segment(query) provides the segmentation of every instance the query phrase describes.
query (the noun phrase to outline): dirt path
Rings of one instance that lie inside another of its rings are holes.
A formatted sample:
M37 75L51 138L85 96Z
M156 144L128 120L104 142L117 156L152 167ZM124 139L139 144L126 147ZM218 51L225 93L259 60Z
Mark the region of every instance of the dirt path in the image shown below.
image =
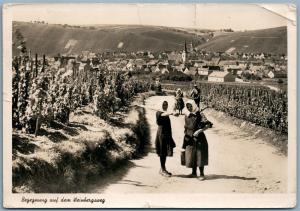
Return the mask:
M185 175L190 174L192 170L180 165L180 154L183 137L184 116L175 117L171 117L173 136L177 146L173 157L167 159L167 169L174 174L169 178L162 177L159 173L159 157L155 154L154 143L157 127L155 119L155 111L147 108L147 117L151 127L151 136L152 149L146 156L138 160L129 161L126 165L98 184L93 187L89 192L95 192L108 194L117 193L163 193L168 192L179 193L228 193L232 192L243 193L277 193L286 191L286 186L287 158L276 153L276 149L258 138L250 137L244 133L242 129L232 124L222 123L207 113L207 118L214 123L214 127L205 132L209 145L209 165L205 168L206 180L201 182L196 178L186 178ZM146 106L152 108L159 109L163 100L167 100L171 106L174 104L174 97L170 96L165 97L155 96L147 99Z

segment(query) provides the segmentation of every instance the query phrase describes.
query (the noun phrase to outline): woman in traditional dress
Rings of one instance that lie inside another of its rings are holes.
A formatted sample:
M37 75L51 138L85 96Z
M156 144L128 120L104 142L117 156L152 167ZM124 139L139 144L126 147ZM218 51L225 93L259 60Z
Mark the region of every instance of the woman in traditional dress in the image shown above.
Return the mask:
M198 88L196 84L194 84L194 87L191 92L191 96L194 100L194 101L198 108L200 108L200 89Z
M172 174L166 170L166 165L165 167L167 155L168 156L173 156L173 148L176 146L172 136L171 124L169 116L173 114L167 112L168 106L168 102L164 101L162 105L162 111L157 111L156 115L156 119L158 127L155 143L156 148L156 152L160 158L161 170L160 168L160 173L161 175L170 177Z
M208 145L206 137L203 131L207 129L212 127L212 123L206 119L206 117L200 112L198 107L192 99L186 103L188 113L185 117L185 134L182 148L185 149L185 164L187 168L192 168L192 173L189 177L197 177L197 167L199 167L200 173L200 180L205 180L204 171L204 166L208 165Z
M176 105L175 106L176 110L179 110L179 114L182 114L182 111L184 107L183 94L183 93L179 87L176 92L176 98L175 96L176 101Z

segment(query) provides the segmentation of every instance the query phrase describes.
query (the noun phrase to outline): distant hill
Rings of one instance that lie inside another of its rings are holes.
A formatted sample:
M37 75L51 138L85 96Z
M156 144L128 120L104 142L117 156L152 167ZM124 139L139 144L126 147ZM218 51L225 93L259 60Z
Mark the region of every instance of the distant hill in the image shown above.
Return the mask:
M210 40L209 41L198 46L198 48L209 51L220 52L227 52L225 51L237 52L254 53L261 52L283 54L281 53L287 54L287 27L278 27L276 28L239 32L221 33L219 34L215 33L215 37Z
M109 50L115 51L119 50L133 52L141 50L149 50L154 52L168 50L180 50L184 49L184 45L185 39L188 43L193 42L194 45L199 45L205 42L205 37L173 28L153 26L122 26L118 25L106 26L76 26L36 23L18 22L13 22L13 31L19 30L25 39L27 48L32 50L33 53L52 55L56 55L59 53L81 53L81 51L89 50L95 52L101 52ZM13 41L16 39L15 32L13 35ZM14 46L13 53L16 53L16 46Z

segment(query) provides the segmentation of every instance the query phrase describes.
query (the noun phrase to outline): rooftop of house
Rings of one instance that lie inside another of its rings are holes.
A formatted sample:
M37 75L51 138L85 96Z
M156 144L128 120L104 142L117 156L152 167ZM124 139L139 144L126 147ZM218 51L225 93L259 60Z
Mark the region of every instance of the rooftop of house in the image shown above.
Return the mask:
M240 66L234 65L230 65L229 64L228 69L236 70L240 70L242 68Z
M222 71L213 71L209 76L210 77L223 78L227 75L231 73L228 72Z
M222 60L218 63L220 66L224 65L222 66L227 65L236 65L237 61L233 60Z
M220 70L220 66L216 66L210 65L208 67L209 70Z

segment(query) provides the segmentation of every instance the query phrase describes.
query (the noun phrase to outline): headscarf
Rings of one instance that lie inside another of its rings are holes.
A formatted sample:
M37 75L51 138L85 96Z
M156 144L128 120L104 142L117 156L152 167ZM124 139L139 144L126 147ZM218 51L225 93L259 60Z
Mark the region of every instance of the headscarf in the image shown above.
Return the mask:
M179 96L183 94L180 88L179 87L176 91L176 98L180 97L182 96Z
M189 116L191 114L195 114L198 110L199 112L199 109L195 102L193 101L195 100L188 100L186 103L186 108L188 104L191 104L192 106L192 112L191 112L187 110L187 115Z
M161 111L165 112L164 111L163 109L164 105L168 105L168 102L164 100L162 104Z

